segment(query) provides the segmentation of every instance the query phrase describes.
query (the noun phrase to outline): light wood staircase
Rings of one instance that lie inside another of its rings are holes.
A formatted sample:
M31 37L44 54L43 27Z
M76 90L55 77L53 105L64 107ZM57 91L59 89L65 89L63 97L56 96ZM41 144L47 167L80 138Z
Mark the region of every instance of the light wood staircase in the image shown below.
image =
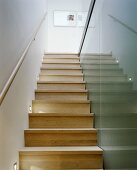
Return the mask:
M83 75L78 55L55 55L45 55L43 59L41 70L37 84L37 89L35 92L35 99L32 103L32 113L29 113L29 129L24 130L25 143L25 147L19 151L19 170L68 170L66 169L74 170L90 170L97 169L101 170L103 167L103 153L102 149L97 146L97 131L94 127L94 115L91 111L90 106L90 102L88 99L87 91L85 88L85 83L83 80Z

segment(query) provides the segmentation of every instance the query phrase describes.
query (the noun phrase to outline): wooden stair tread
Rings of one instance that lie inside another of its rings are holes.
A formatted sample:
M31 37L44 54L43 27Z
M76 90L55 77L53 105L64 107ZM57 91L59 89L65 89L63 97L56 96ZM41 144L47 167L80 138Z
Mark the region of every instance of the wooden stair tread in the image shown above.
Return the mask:
M100 75L85 75L85 77L92 77L90 78L95 77L126 77L126 75L122 74L124 75L102 75L104 76Z
M75 59L79 60L81 59L77 56L71 57L72 56L68 57L69 56L65 57L62 57L58 56L54 57L54 56L51 57L47 56L49 57L44 56L43 59Z
M37 92L40 93L86 93L89 91L87 90L35 90L36 94Z
M76 114L68 113L70 114L64 113L66 114L62 113L29 113L29 117L30 116L34 117L32 116L36 117L39 116L43 117L42 116L44 117L48 116L53 117L63 117L61 116L65 117L69 117L67 116L72 117L76 117L80 116L81 117L86 117L84 116L89 117L93 117L94 115L94 113L89 113L85 114L87 113L82 114L78 113L80 114Z
M64 84L85 84L85 81L37 81L37 83L42 84L46 83L47 84L53 83L54 84L61 84L59 83Z
M80 66L80 60L74 59L65 59L61 58L63 59L43 59L42 64L79 64Z
M78 53L51 53L53 52L49 53L47 52L43 55L46 56L65 56L63 55L68 56L77 56L78 58Z
M119 65L119 63L115 62L117 63L113 62L115 63L106 63L108 62L104 63L90 63L86 62L88 63L82 63L82 62L79 64L86 65ZM65 63L64 62L64 64L65 64Z
M54 67L55 68L47 67L46 68L44 67L39 68L42 70L82 70L82 68L81 67L77 68L79 67L75 68L65 68L67 67L62 68Z
M85 133L83 134L88 133L97 133L97 130L94 128L45 128L43 129L37 128L33 129L27 129L26 128L25 133Z
M101 147L107 151L133 151L131 150L136 151L137 151L137 146L103 146Z
M35 151L35 154L41 154L45 152L53 152L51 153L55 154L55 152L77 152L83 154L83 151L85 155L87 153L88 155L91 151L92 152L95 154L102 154L103 152L103 150L97 146L79 146L71 147L73 146L67 147L69 146L64 147L66 146L57 147L51 146L53 147L24 147L24 148L20 150L20 154L22 154L23 156L23 154L27 155L27 153L29 154L33 154Z
M83 77L83 74L65 74L67 75L61 74L63 75L59 74L51 74L49 75L45 74L47 75L41 74L39 75L42 76L60 76L61 78L61 76L65 77L63 76L68 77L68 76L77 77L75 76Z
M71 100L67 101L61 100L48 100L50 101L46 100L47 101L43 100L33 100L33 103L55 103L59 104L57 103L61 104L59 103L64 104L62 103L69 104L78 104L76 103L80 104L84 103L88 104L91 102L88 100Z
M44 73L40 73L40 76L83 76L83 73L71 74L50 74Z
M101 85L104 84L123 84L124 86L125 82L127 84L132 84L133 82L132 81L128 81L128 79L122 82L123 81L116 81L118 82L114 81L101 81L103 80L99 81L101 80L93 81L88 82L88 84L97 84L97 83Z
M58 64L56 65L61 64L63 64L74 65L72 64L76 65L80 65L80 62L72 63L74 62L66 62L68 63L62 62L44 62L43 60L42 64ZM115 64L115 63L114 62L114 64Z

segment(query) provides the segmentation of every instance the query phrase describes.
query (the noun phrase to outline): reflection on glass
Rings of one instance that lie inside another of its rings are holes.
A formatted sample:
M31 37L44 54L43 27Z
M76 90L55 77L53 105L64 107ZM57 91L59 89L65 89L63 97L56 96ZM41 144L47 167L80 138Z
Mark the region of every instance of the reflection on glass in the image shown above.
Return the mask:
M87 88L89 91L89 98L92 102L92 110L95 114L95 126L99 131L99 145L104 149L104 163L105 169L137 169L137 91L136 93L137 87L137 24L136 20L137 16L137 0L97 0L95 6L93 15L92 15L88 29L84 43L80 57Z

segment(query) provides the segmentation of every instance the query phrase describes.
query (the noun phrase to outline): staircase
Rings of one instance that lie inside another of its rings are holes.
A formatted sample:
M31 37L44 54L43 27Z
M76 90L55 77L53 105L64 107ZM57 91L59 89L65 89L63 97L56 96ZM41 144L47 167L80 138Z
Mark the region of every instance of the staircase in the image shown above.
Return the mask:
M29 129L24 130L25 146L22 150L19 151L19 170L68 170L66 169L74 170L94 170L92 169L101 170L103 167L103 153L102 149L97 146L97 131L94 127L94 114L89 112L93 109L88 99L88 93L85 87L85 83L83 79L83 75L80 63L79 57L76 55L56 55L53 54L49 55L45 55L43 59L41 70L37 84L37 90L35 90L35 99L32 103L32 113L29 113Z

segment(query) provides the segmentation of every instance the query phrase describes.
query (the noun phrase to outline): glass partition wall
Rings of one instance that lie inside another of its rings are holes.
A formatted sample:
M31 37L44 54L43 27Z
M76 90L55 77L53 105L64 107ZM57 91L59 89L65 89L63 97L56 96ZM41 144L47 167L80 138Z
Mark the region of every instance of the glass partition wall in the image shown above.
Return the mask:
M96 0L93 13L92 14L80 56L81 66L82 66L87 88L89 92L89 99L91 102L92 111L95 115L95 126L98 130L99 145L104 151L104 169L125 169L129 170L137 169L137 0Z

